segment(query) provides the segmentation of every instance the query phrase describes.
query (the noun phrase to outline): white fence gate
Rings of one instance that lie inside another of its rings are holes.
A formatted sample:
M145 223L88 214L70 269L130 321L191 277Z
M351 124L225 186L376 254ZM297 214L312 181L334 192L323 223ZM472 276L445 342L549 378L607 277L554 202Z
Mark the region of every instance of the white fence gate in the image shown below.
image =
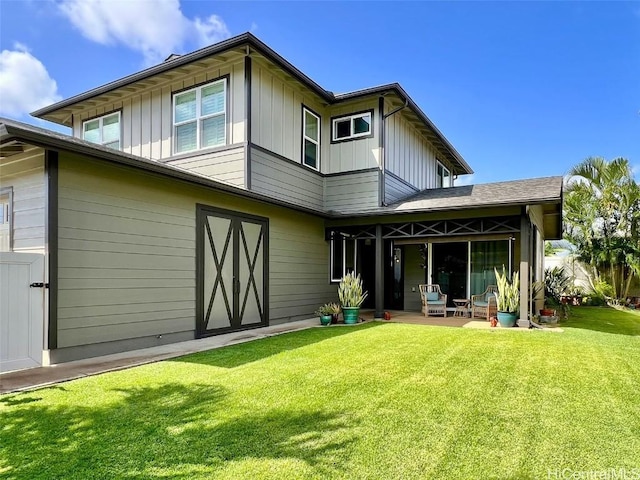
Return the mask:
M30 286L44 281L44 255L29 253L12 253L0 252L0 373L39 366L42 362L44 327L44 289Z

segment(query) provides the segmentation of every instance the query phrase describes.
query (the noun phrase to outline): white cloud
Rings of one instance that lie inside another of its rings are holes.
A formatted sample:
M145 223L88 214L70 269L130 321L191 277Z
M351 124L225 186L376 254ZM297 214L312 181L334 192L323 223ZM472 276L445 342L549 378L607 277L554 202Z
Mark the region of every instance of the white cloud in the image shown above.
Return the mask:
M86 38L102 45L122 45L143 54L147 65L159 63L172 53L180 53L186 45L201 47L215 43L230 36L227 26L219 16L212 15L204 19L196 17L192 19L187 18L182 11L179 0L147 0L125 1L101 0L61 0L58 4L59 9Z
M60 100L62 96L58 94L56 81L52 79L42 62L32 55L24 45L16 43L13 50L3 50L0 54L0 114L18 117Z

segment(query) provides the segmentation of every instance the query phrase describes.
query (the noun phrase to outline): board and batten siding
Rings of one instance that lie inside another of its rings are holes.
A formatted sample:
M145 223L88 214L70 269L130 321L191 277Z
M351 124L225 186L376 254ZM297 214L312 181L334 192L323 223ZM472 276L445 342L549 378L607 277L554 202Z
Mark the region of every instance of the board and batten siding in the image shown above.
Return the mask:
M344 174L326 176L324 186L325 190L324 197L325 201L324 206L326 211L332 212L347 213L376 208L379 204L379 172L376 168L359 172L351 172Z
M436 187L436 171L437 165L436 150L430 143L406 118L404 113L401 111L385 119L385 168L420 190ZM385 110L391 109L391 106L386 106Z
M67 350L67 355L58 353L56 357L69 359L95 355L98 348L102 352L131 349L152 343L160 335L181 340L195 336L196 281L195 220L197 203L263 216L269 218L269 281L270 323L277 323L311 316L317 306L336 297L335 287L328 283L329 248L324 238L324 221L316 217L124 167L111 165L79 156L61 155L59 165L58 350Z
M262 149L253 147L251 151L251 190L297 205L319 210L323 209L323 177L315 171L303 166L276 156Z
M192 156L184 156L174 159L170 159L165 162L166 164L182 168L216 180L240 187L245 187L245 147L242 145L238 147Z
M244 62L240 61L217 67L206 67L196 73L180 75L180 80L165 82L149 88L146 92L133 94L113 102L86 109L80 114L73 115L73 136L83 138L83 121L117 111L121 111L121 143L123 152L154 160L165 159L173 156L173 94L220 78L229 75L227 86L229 90L227 112L227 145L245 142L245 120Z
M46 183L44 163L44 149L34 146L23 153L11 156L6 163L0 164L0 188L12 187L13 193L13 252L45 253L45 219Z
M303 105L312 110L321 117L321 126L320 171L327 172L325 163L328 158L330 136L329 135L329 114L315 95L306 90L301 90L297 84L287 82L280 74L266 66L260 61L255 58L252 64L251 87L251 142L279 155L298 163L302 163L302 111Z
M385 200L386 204L391 204L417 193L419 190L393 174L387 171L384 177L385 185Z
M361 101L335 105L331 109L329 123L329 130L331 126L331 118L349 115L358 112L373 110L372 123L373 136L332 143L330 147L330 155L323 173L335 173L379 167L380 162L379 136L378 97Z

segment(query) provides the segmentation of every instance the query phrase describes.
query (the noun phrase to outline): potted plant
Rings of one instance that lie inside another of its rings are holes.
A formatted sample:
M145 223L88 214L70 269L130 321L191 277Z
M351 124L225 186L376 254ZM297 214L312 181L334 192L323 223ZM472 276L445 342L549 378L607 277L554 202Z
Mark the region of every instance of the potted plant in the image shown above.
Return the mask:
M320 316L320 321L322 325L329 325L332 320L333 311L332 304L328 303L323 305L316 310L315 315Z
M515 326L518 318L520 301L519 278L519 273L515 272L510 280L503 265L502 274L494 268L498 291L496 292L497 308L497 318L501 327L511 327Z
M325 306L327 311L331 315L332 319L331 320L331 324L337 324L338 322L338 316L341 312L341 308L339 304L337 303L326 303Z
M353 272L349 272L342 278L338 288L338 294L343 313L344 320L346 324L354 324L358 322L360 307L369 293L363 291L360 275L354 275Z

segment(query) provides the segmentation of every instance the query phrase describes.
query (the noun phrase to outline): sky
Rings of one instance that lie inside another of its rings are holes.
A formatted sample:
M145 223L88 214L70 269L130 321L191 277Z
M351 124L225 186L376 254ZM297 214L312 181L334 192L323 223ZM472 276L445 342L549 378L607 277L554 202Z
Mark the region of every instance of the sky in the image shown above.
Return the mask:
M161 62L171 53L186 53L249 30L328 91L339 93L398 81L476 172L460 178L457 184L482 183L566 174L570 168L590 156L627 157L640 181L640 2L481 2L226 2L175 0L1 0L0 5L0 115L69 133L68 129L29 117L29 112Z

